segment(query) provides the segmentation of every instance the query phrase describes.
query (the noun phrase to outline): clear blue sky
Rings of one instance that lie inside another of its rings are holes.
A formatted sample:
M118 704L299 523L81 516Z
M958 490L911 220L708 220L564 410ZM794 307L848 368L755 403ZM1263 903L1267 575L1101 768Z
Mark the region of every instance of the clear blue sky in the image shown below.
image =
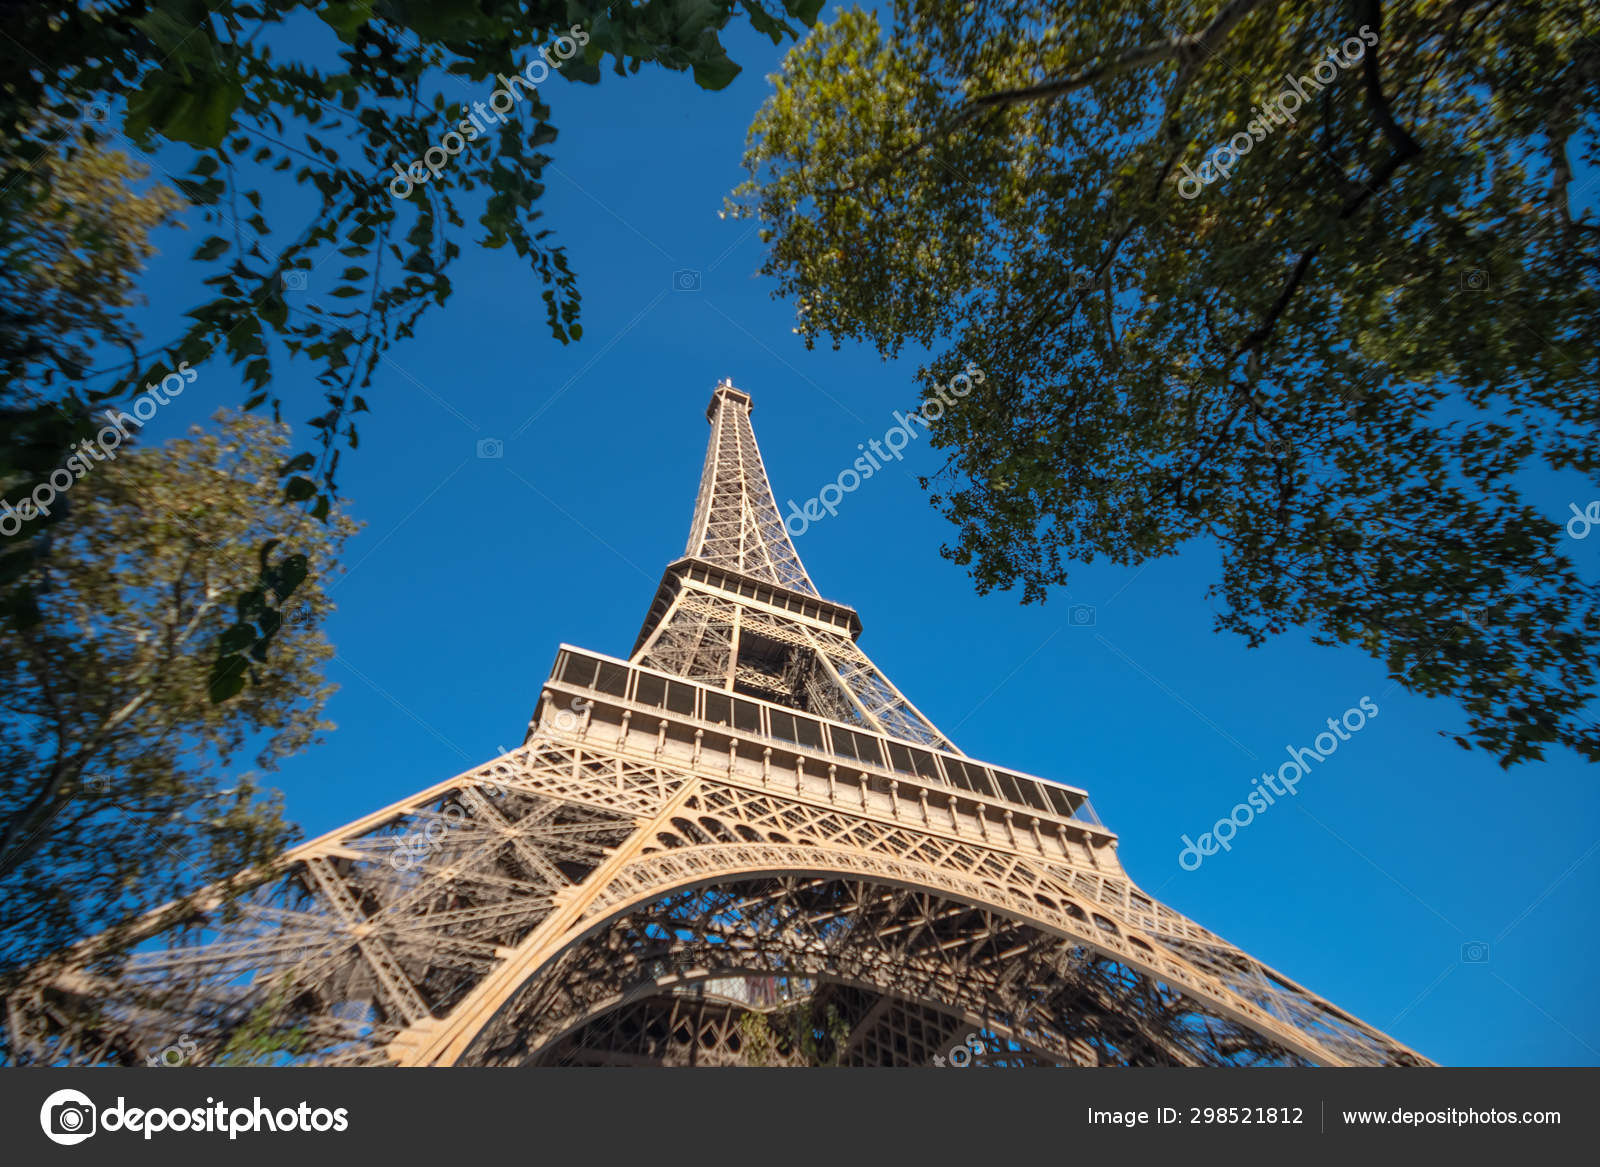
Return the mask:
M1600 1065L1600 1024L1588 938L1600 884L1600 794L1593 769L1568 753L1508 773L1438 736L1464 720L1453 705L1410 697L1358 650L1317 648L1297 632L1256 651L1211 630L1216 551L1202 545L1138 571L1099 564L1075 571L1071 593L1029 608L1005 593L978 598L963 572L937 555L950 532L914 483L938 463L926 448L912 449L899 471L873 478L797 542L818 589L862 612L865 650L967 753L1087 788L1140 886L1343 1007L1444 1064ZM341 486L366 529L351 542L329 633L339 650L330 715L340 728L275 775L292 815L311 837L517 745L560 641L626 656L664 564L682 553L708 430L702 409L724 375L755 396L754 422L778 500L809 498L917 401L916 360L886 364L866 348L807 352L792 331L792 307L772 300L752 225L717 218L724 194L739 181L742 141L780 51L740 26L726 38L745 73L721 94L659 69L589 87L551 81L544 87L560 131L541 209L566 243L584 293L584 340L566 348L547 338L539 286L511 254L470 249L454 273L455 297L380 367L358 452L344 456ZM1381 713L1275 806L1193 873L1178 867L1181 833L1197 838L1250 792L1250 780L1367 696ZM146 429L159 439L243 399L232 370L216 362ZM168 243L151 274L150 336L197 300L187 253L199 230ZM286 365L278 381L293 422L313 416L319 401L306 366ZM1537 498L1556 522L1595 490L1551 479ZM331 291L338 257L312 275L307 298ZM1600 565L1599 536L1576 549L1588 568ZM698 291L674 291L677 271L698 272ZM502 459L478 458L481 439L504 441ZM1072 622L1073 603L1094 605L1092 627ZM297 195L286 191L274 213L292 217ZM1482 944L1487 961L1463 961L1463 946Z

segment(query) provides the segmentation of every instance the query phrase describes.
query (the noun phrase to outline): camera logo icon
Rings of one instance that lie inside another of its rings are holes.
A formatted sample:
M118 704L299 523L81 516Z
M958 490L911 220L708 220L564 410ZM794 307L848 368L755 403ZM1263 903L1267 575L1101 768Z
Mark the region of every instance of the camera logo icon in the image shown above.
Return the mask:
M1475 291L1488 289L1489 283L1489 275L1484 269L1472 269L1459 273L1458 280L1460 290L1470 290Z
M672 287L675 292L697 292L701 290L702 282L701 273L695 270L681 269L673 273L672 280Z
M50 1094L41 1106L40 1123L47 1138L60 1145L76 1145L95 1134L97 1126L97 1107L83 1092L71 1089L63 1089Z
M308 272L301 269L283 271L280 277L281 287L284 292L305 292L308 287Z
M1488 963L1490 959L1490 946L1487 942L1473 941L1462 944L1461 959L1463 963Z
M1093 627L1096 623L1096 606L1087 604L1078 604L1067 607L1067 621L1069 625L1076 627Z
M496 438L485 438L477 441L476 446L477 458L485 460L503 459L504 441Z

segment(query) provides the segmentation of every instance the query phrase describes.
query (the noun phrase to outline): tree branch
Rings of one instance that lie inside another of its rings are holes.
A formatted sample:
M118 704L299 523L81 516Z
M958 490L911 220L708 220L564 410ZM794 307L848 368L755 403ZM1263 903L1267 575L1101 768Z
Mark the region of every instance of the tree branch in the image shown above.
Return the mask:
M1375 118L1396 150L1373 173L1360 192L1347 199L1337 215L1337 221L1348 221L1374 196L1385 187L1394 174L1405 162L1423 153L1423 147L1395 121L1382 87L1377 56L1382 43L1381 33L1379 42L1371 45L1363 60L1364 89ZM1295 293L1304 281L1306 274L1322 247L1318 244L1299 255L1286 283L1261 324L1246 337L1235 351L1234 356L1250 351L1259 353L1270 338L1278 321ZM1381 14L1379 0L1358 0L1358 11L1362 12L1375 34L1379 33Z
M1216 45L1226 38L1243 18L1261 7L1274 8L1280 0L1231 0L1203 31L1148 44L1126 51L1111 61L1097 67L1081 69L1068 76L1025 87L997 92L972 99L968 111L980 109L1056 98L1117 74L1167 60L1178 60L1184 64L1186 74L1192 74L1195 63L1214 52Z
M1362 60L1362 71L1364 90L1378 124L1403 161L1422 152L1422 148L1409 133L1396 122L1382 88L1379 55L1382 45L1382 16L1380 0L1356 0L1357 15L1378 39L1372 44Z

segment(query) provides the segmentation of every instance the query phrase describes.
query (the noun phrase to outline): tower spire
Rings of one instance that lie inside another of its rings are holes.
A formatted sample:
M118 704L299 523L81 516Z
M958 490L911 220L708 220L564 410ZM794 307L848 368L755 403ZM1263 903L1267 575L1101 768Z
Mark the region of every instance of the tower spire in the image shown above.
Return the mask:
M712 429L685 555L808 595L818 596L791 540L776 503L750 422L751 397L725 378L715 387L706 413Z

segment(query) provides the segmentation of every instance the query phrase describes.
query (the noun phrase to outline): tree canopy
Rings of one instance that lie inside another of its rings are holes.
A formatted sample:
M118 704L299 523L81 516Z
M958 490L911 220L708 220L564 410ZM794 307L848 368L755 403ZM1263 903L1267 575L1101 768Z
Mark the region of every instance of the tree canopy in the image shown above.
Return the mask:
M410 335L419 315L450 296L449 268L461 253L455 230L464 227L462 191L486 190L475 219L485 248L512 247L543 285L549 331L562 343L581 337L578 290L563 248L539 222L545 147L557 138L550 105L530 70L593 83L608 55L621 76L648 64L692 72L699 86L721 89L739 72L716 33L741 12L776 43L796 32L785 16L811 21L820 0L651 0L644 4L439 0L227 1L153 0L137 3L16 7L0 51L0 148L9 181L51 153L57 135L39 130L38 109L89 120L89 134L123 134L142 150L190 148L176 187L212 230L197 243L192 259L209 266L211 297L190 310L187 329L81 389L91 397L117 396L188 361L198 367L216 350L240 367L255 405L281 403L272 373L275 357L302 355L316 364L326 406L310 423L320 436L321 493L302 475L314 461L295 462L289 496L330 504L339 439L357 441L354 416L368 407L361 396L387 344ZM451 152L451 163L402 198L389 190L397 167L408 172L499 88L509 89L510 116L480 110L483 142ZM309 222L279 222L262 189L273 172L286 172L318 198ZM345 261L329 297L347 307L296 306L285 290L334 252Z
M0 412L41 397L58 411L11 417L0 435L0 472L16 472L24 492L54 467L47 451L68 448L89 408L127 397L186 363L198 369L215 355L238 367L248 390L244 406L282 416L284 388L309 379L283 375L285 359L308 360L322 399L288 399L314 439L279 466L285 500L325 520L336 496L340 452L356 446L373 375L389 346L412 335L421 314L447 303L469 216L483 248L512 248L541 286L548 329L561 344L581 338L579 289L563 247L538 210L548 146L558 137L550 99L554 78L596 83L607 60L621 77L650 64L691 74L701 88L722 89L739 73L717 33L742 16L776 44L813 20L822 0L648 0L644 3L482 0L120 0L110 4L12 5L0 46L0 193L52 167L69 139L101 151L122 137L160 163L198 237L191 259L205 271L205 294L186 313L180 333L106 352L120 338L103 314L113 297L87 305L48 354L23 344L33 363L0 362ZM1 323L37 338L63 322L61 311L0 293ZM0 274L36 272L37 249L21 232L0 233ZM228 699L248 675L250 652L220 651L212 694ZM309 215L272 197L287 178L315 199ZM240 615L256 631L251 650L271 643L276 625ZM296 297L315 268L327 297ZM88 262L103 270L118 243L107 238ZM105 345L88 351L70 341L98 327ZM149 229L126 198L126 235ZM257 589L274 591L265 565Z
M5 274L0 280L0 500L8 502L33 490L61 465L64 453L94 434L99 426L71 383L95 350L137 352L141 336L128 311L142 302L137 282L154 250L152 231L175 222L183 202L171 188L151 180L149 168L96 140L87 127L46 115L31 125L39 146L28 167L0 183L0 253ZM33 597L20 580L48 549L49 528L67 512L59 506L10 531L0 522L0 611L25 620L34 609Z
M82 374L94 349L104 346L136 353L141 334L128 317L128 309L142 302L136 283L154 249L151 232L176 222L183 203L169 185L150 182L150 168L131 159L125 151L110 148L86 126L48 118L33 128L38 138L32 168L15 176L0 192L0 255L5 255L8 279L0 286L0 369L12 404L32 404L46 397L59 381Z
M1143 562L1204 539L1221 547L1218 625L1257 642L1297 625L1319 642L1359 644L1417 693L1454 697L1468 712L1458 743L1489 748L1508 766L1558 743L1600 760L1600 731L1588 717L1600 631L1600 588L1576 571L1560 524L1526 498L1531 473L1600 470L1600 352L1593 326L1600 306L1600 222L1574 199L1574 169L1596 166L1600 79L1600 9L1577 0L1525 6L1478 0L1285 4L1237 0L1172 8L1118 0L1076 7L1019 0L895 0L890 27L853 8L791 51L753 127L735 213L759 218L771 249L765 270L795 302L804 339L866 340L890 356L909 343L934 350L926 374L943 379L970 359L986 379L931 428L949 462L926 486L957 532L943 554L969 569L979 590L1016 587L1031 602L1066 582L1071 561Z
M333 652L321 628L331 606L321 582L354 524L337 510L322 524L280 505L276 471L290 444L286 429L251 415L221 415L213 431L95 459L69 490L75 505L52 529L52 553L30 567L27 580L39 607L29 621L0 612L0 813L0 970L23 963L101 927L278 854L297 834L281 817L281 797L265 795L251 775L218 780L242 751L251 750L263 770L307 745L329 726L320 713L332 689L323 671ZM281 632L280 651L259 664L258 682L236 700L219 706L205 695L216 638L236 621L235 598L257 579L260 551L288 539L304 550L308 577Z

